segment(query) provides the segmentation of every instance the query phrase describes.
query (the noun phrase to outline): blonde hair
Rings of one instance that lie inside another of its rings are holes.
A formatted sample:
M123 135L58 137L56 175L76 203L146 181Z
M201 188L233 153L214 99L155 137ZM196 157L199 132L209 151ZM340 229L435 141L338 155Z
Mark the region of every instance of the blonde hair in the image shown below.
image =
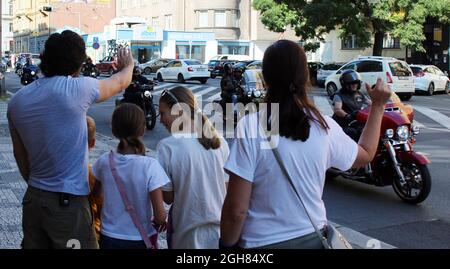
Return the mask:
M167 91L171 92L169 94L161 96L160 101L165 103L170 110L176 103L188 105L191 113L190 117L193 121L196 114L201 115L202 126L196 126L195 130L199 136L198 140L201 145L207 150L212 149L218 149L221 145L221 141L214 127L206 116L202 113L200 109L197 101L195 97L190 90L181 86L179 86ZM176 99L170 97L170 94L172 94Z
M88 116L86 116L87 125L88 137L88 143L90 143L94 141L95 139L96 129L96 125L95 121L92 117Z

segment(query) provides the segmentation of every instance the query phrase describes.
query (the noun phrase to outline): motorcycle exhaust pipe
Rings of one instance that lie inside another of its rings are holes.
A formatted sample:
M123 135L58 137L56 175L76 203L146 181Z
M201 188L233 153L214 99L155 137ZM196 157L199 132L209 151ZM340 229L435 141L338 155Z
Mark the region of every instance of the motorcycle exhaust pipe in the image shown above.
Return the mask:
M394 167L400 179L400 182L404 184L406 181L403 173L400 168L400 166L396 158L396 155L395 150L393 146L390 141L386 141L385 144L386 147L388 151L394 165Z

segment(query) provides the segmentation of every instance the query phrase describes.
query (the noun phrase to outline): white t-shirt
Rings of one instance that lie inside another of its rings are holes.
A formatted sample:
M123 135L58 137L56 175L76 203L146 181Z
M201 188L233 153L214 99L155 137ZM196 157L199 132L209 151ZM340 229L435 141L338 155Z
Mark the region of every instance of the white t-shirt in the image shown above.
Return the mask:
M158 159L170 179L170 183L163 188L164 191L174 191L174 202L172 206L172 226L173 230L171 242L174 249L194 249L217 248L220 231L220 220L222 207L226 192L226 184L228 177L223 168L229 154L228 143L221 138L221 146L217 149L206 150L196 138L183 138L171 136L159 142L157 149Z
M225 166L226 170L237 175L253 184L248 213L244 225L239 243L241 247L248 248L258 247L285 241L314 232L315 231L288 180L283 174L271 150L261 148L261 143L268 141L260 135L254 135L261 131L257 122L257 114L254 113L243 118L238 124L236 131L236 138L232 144L229 158ZM277 136L279 139L278 150L285 166L288 171L314 222L320 229L327 223L326 212L322 197L326 170L332 167L347 171L353 164L357 157L358 147L356 143L347 136L336 122L328 117L324 117L330 128L327 132L315 122L311 122L310 136L305 142L293 140Z
M114 153L114 161L118 173L125 186L126 191L129 201L135 208L137 214L144 228L146 228L149 237L157 232L150 223L153 215L153 211L149 193L156 189L161 187L170 181L164 171L156 159L150 157L135 155L123 155L118 153ZM141 236L125 207L112 173L109 163L109 153L105 153L97 161L92 168L93 176L102 183L103 196L104 196L101 220L101 233L112 238L124 240L138 241L142 240Z

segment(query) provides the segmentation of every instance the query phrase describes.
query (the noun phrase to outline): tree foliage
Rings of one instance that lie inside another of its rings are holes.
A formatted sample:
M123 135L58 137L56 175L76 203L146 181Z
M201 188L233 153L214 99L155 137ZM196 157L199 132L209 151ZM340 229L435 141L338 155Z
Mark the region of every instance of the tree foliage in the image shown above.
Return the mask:
M377 1L363 0L254 0L253 7L261 12L261 22L271 30L277 32L283 32L291 27L300 39L306 42L305 48L311 51L319 47L315 41L323 41L326 33L338 29L341 38L351 35L355 35L360 46L366 48L373 45L375 55L381 55L383 37L385 33L389 33L393 36L400 39L401 44L415 49L419 51L424 51L422 42L425 38L423 30L423 26L427 18L434 18L440 22L447 24L450 20L450 0L381 0Z

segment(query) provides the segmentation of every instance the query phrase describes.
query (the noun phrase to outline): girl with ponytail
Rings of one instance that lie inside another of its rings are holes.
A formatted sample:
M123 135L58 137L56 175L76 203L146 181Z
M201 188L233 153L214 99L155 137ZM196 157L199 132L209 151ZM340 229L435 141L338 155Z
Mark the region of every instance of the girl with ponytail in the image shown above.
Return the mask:
M159 105L161 118L161 122L171 134L171 136L159 142L157 149L158 159L170 179L170 183L163 188L164 200L167 204L172 204L169 219L168 238L168 247L176 249L209 249L218 247L220 215L226 191L227 176L224 172L223 167L228 157L229 149L226 141L218 135L215 129L200 109L195 97L190 90L183 87L177 87L170 90L164 91L161 96Z
M120 141L116 152L106 153L100 157L93 167L93 173L97 181L94 190L102 189L104 200L102 211L102 223L100 239L100 248L109 249L145 249L146 247L140 233L129 214L126 210L114 178L110 161L110 154L112 154L112 163L125 188L126 193L130 203L134 207L138 217L148 236L156 248L156 237L157 233L164 230L166 225L166 218L161 187L170 181L158 161L153 158L145 156L145 147L142 141L145 130L145 117L143 111L137 106L133 104L123 104L114 111L112 118L112 133Z

